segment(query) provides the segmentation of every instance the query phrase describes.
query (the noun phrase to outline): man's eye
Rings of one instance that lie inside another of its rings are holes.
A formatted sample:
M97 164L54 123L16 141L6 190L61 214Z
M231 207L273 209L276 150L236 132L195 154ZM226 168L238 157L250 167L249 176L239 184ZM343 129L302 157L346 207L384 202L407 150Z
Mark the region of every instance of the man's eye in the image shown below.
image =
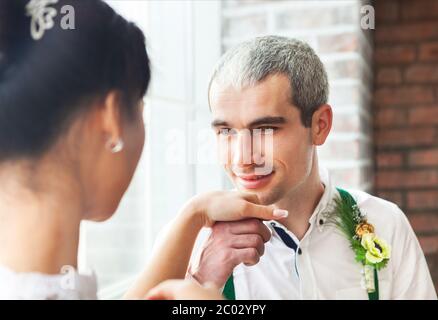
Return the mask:
M260 132L265 134L266 133L272 132L272 133L276 131L279 128L270 126L263 126L265 127L256 128L261 131Z
M232 134L232 129L226 128L222 128L218 130L217 134L227 136Z

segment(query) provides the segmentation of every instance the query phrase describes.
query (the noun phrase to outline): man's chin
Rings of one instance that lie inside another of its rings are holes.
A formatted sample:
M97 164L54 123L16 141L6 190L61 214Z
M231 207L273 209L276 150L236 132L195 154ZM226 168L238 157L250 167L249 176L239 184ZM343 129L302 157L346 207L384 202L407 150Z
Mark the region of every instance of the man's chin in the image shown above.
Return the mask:
M258 198L260 206L261 205L267 205L265 206L271 205L277 202L281 198L277 194L273 193L271 188L267 188L267 190L260 190L248 189L244 188L237 184L235 184L236 189L241 192L255 194Z
M262 193L258 195L257 195L259 200L259 204L261 205L265 205L266 206L271 205L277 202L278 201L275 197L270 194L266 194Z

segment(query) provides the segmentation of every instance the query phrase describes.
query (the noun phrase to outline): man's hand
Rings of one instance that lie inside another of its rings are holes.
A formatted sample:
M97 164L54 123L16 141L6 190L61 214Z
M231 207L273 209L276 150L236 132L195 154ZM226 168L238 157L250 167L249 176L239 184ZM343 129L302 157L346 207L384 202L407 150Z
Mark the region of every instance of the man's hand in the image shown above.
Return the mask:
M271 235L270 231L259 219L248 219L244 220L231 222L218 222L213 225L211 234L204 247L200 257L199 265L193 270L188 271L200 284L211 283L222 288L235 267L241 263L249 266L257 264L264 253L264 243L270 239Z

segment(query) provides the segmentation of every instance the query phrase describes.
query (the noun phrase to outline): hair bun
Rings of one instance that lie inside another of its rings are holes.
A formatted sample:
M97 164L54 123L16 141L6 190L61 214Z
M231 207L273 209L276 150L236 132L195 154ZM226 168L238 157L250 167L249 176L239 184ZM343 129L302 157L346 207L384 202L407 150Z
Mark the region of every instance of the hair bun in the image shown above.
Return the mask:
M22 0L0 0L0 78L7 66L11 64L18 54L17 53L20 48L22 48L29 42L30 38L28 31L30 27L30 22L25 12L26 1Z

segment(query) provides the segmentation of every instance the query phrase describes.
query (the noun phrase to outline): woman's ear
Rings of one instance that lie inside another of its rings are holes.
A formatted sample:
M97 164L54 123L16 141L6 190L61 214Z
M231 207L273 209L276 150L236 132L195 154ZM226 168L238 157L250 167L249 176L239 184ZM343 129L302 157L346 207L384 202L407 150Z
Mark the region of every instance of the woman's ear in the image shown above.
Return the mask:
M111 91L107 95L103 101L103 104L100 109L102 122L102 129L105 135L109 141L114 142L121 140L122 134L122 117L120 107L120 94L116 91Z
M331 105L325 104L319 107L314 113L312 117L311 129L312 135L312 140L313 144L318 146L324 144L327 138L332 126L333 115Z

